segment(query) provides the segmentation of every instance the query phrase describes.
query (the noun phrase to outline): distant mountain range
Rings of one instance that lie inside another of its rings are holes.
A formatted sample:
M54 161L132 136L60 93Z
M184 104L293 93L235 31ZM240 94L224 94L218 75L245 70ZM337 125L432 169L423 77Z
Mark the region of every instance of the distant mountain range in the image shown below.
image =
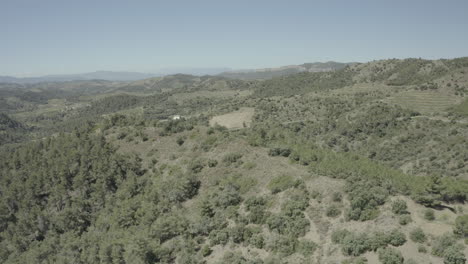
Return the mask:
M83 80L98 80L121 81L130 81L144 79L154 77L163 76L160 74L155 74L132 72L125 72L103 71L98 71L94 72L78 74L54 75L49 75L37 77L28 77L20 78L8 76L0 76L0 82L7 83L20 83L25 84L29 83L50 82L78 81Z
M228 78L249 80L258 79L269 79L278 76L282 76L302 72L321 72L338 70L354 63L320 62L315 63L306 63L299 65L293 65L274 68L235 70L231 70L228 68L172 68L162 69L155 73L126 72L114 71L100 71L77 74L50 75L35 77L24 77L0 76L0 83L14 83L25 84L45 82L57 82L76 81L97 80L120 81L132 81L180 73L194 75L215 75Z
M303 72L324 72L338 70L344 68L349 65L356 64L354 63L345 63L333 62L324 62L306 63L299 65L292 65L275 68L251 69L243 70L227 71L219 74L219 76L236 79L252 80L255 79L269 79L275 77L288 75Z

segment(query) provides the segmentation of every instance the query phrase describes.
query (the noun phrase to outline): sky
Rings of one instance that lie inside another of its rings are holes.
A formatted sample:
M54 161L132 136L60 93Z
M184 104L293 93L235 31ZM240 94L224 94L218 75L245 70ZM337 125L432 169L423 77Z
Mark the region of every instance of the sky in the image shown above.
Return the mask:
M144 72L155 73L162 69L227 67L234 69L273 67L319 61L364 62L378 59L420 57L429 59L450 58L468 56L468 0L361 0L329 0L325 1L303 0L262 1L250 0L189 0L185 1L175 0L160 1L156 0L0 0L0 75L29 76L90 72L99 70Z

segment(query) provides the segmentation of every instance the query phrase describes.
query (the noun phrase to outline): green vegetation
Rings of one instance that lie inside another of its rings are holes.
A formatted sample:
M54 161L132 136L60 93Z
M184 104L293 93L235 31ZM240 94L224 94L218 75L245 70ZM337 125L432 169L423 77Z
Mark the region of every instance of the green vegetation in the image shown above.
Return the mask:
M410 238L413 242L422 243L426 242L427 238L424 232L420 227L413 229L410 233Z
M394 230L390 232L386 233L382 232L376 232L371 234L367 233L353 233L347 230L338 230L332 233L332 242L336 243L341 245L342 252L346 255L351 256L358 256L368 251L375 251L379 249L384 248L388 245L397 246L403 245L406 241L405 235L398 230Z
M463 238L468 238L468 215L461 215L463 216L458 216L455 221L454 232L457 235Z
M404 259L402 255L399 251L392 248L383 248L378 250L378 257L382 264L402 264L404 263Z
M306 72L281 76L266 80L235 80L221 77L178 75L126 83L95 81L17 85L0 83L0 263L340 263L365 263L378 257L381 263L414 263L412 258L422 262L466 263L463 240L467 238L468 160L468 128L463 108L466 104L468 59L429 61L417 59L379 61L351 65L327 72ZM243 108L255 109L253 118L243 127L232 129L210 124L214 117L226 116ZM441 237L439 230L451 231Z
M392 204L392 211L393 213L401 215L402 214L406 214L407 212L407 205L405 201L398 199L400 200L395 200Z
M288 189L298 185L300 182L296 180L291 176L287 175L281 175L272 179L268 185L268 187L271 191L274 194Z

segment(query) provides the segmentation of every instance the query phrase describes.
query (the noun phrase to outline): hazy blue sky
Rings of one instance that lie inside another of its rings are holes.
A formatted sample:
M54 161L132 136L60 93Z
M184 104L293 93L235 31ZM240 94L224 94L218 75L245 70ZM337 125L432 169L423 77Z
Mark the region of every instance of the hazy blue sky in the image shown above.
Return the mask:
M317 1L271 0L267 1L243 0L142 1L67 0L0 0L0 75L32 75L86 72L98 70L117 70L155 72L161 68L184 67L222 67L239 68L268 67L309 62L334 60L343 62L393 58L420 57L433 59L468 56L468 0L417 0Z

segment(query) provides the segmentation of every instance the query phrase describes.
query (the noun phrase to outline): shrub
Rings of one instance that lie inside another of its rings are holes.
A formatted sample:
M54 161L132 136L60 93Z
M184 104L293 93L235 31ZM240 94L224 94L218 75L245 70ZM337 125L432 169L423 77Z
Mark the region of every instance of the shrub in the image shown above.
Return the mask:
M384 248L388 245L397 246L403 245L406 241L405 235L401 232L395 229L389 233L380 232L376 232L371 234L365 233L352 233L346 230L340 230L333 232L331 238L333 243L337 243L341 245L342 250L343 254L350 256L358 256L368 251L374 251L380 248Z
M367 264L368 262L368 260L364 257L357 257L355 258L354 258L346 260L343 261L342 264Z
M262 197L252 197L248 199L245 201L246 209L249 213L248 216L249 222L256 224L264 224L266 220L268 215L265 210L266 210L266 202L267 202L266 198Z
M345 229L341 230L336 230L332 232L331 239L333 243L340 244L342 243L345 237L351 234L351 232Z
M125 132L121 132L117 135L117 139L120 139L118 140L124 139L127 135L127 133Z
M227 243L229 239L229 235L228 231L223 229L224 230L214 230L209 234L210 240L210 244L211 246L218 245L218 244L223 245L227 244Z
M419 227L414 229L410 232L410 239L414 242L418 243L422 243L426 242L427 238L423 230Z
M183 137L179 137L176 139L176 143L180 146L183 145L185 141Z
M379 215L378 206L384 204L389 194L389 191L379 186L376 182L361 179L353 180L348 180L346 187L351 206L351 210L347 214L347 219L352 220L358 220L363 221L375 219Z
M317 248L318 246L315 242L307 240L300 240L297 247L297 252L303 255L304 256L309 256L313 254Z
M221 261L218 263L230 263L241 264L245 264L249 263L247 259L243 256L241 252L226 252L223 256Z
M288 256L294 253L296 249L298 241L295 238L287 236L282 235L278 235L273 237L272 238L269 242L267 248L274 252L279 253L285 256Z
M400 199L396 200L392 203L392 209L391 207L392 212L399 215L408 213L407 210L407 205L405 201Z
M355 234L351 233L350 235L345 236L341 243L342 249L343 254L349 256L358 256L364 253L369 250L368 238L366 234L362 233L363 234Z
M404 263L404 259L402 255L398 250L391 248L385 248L383 249L379 249L378 252L378 257L382 264L402 264Z
M406 243L406 238L405 234L400 231L396 229L394 229L388 234L387 239L388 243L391 245L396 246L400 246Z
M423 245L418 245L418 252L421 253L427 253L427 250L425 246Z
M340 215L341 214L341 210L335 205L332 205L328 207L326 211L326 216L331 217L336 217Z
M205 257L209 256L212 252L211 248L207 245L206 245L202 247L201 252L202 256Z
M163 183L159 186L161 194L171 202L177 203L178 202L182 202L190 199L197 194L201 183L194 175L186 174L179 175L173 175L169 178L164 180Z
M249 240L249 244L257 248L261 249L263 248L265 243L263 235L259 233L260 234L255 234L251 236Z
M222 208L226 208L229 206L237 205L242 201L242 197L240 195L239 190L239 186L235 184L228 184L225 186L220 187L219 191L218 191L211 196L211 200L217 208L218 207Z
M312 199L316 199L321 198L321 193L319 191L315 190L314 189L311 193L311 197Z
M445 250L443 255L444 259L444 264L465 264L466 262L466 258L460 247L455 246L451 246Z
M443 256L445 252L448 248L456 245L456 240L453 236L453 235L447 233L437 238L433 241L432 246L432 254L439 257L443 257Z
M211 159L209 160L208 161L208 165L210 168L215 167L217 166L218 162L217 160Z
M248 239L250 238L248 233L249 233L243 225L236 225L236 226L229 228L228 233L229 231L229 235L234 243L242 243L246 238ZM250 234L251 236L251 233Z
M337 202L341 202L342 200L342 193L340 192L334 192L332 195L332 201Z
M298 215L290 216L284 214L283 212L279 214L275 214L270 216L266 221L267 224L270 230L276 230L279 234L288 235L292 235L297 237L305 235L308 230L310 226L310 222L302 215Z
M242 157L242 154L238 153L228 153L230 154L226 154L223 158L223 162L227 164L228 165L238 162Z
M425 219L429 221L431 221L435 220L435 218L434 211L431 209L426 209L424 213L424 219Z
M410 215L406 214L405 215L401 215L399 218L399 224L402 225L406 225L411 222L412 222L412 219Z
M454 233L458 236L462 238L468 238L468 215L464 215L462 216L457 216L456 221L455 219Z
M201 160L194 160L190 162L188 170L194 173L198 173L201 172L204 167L205 166Z
M273 156L278 156L289 157L291 153L291 150L288 148L273 148L268 151L268 155Z
M292 176L288 175L282 175L276 177L272 179L268 185L268 187L271 191L273 194L278 193L285 190L295 186L297 182L296 182Z
M151 228L151 232L156 238L160 240L161 243L172 238L177 236L183 233L187 229L188 225L187 220L180 215L169 215L167 216L158 218L152 226Z

